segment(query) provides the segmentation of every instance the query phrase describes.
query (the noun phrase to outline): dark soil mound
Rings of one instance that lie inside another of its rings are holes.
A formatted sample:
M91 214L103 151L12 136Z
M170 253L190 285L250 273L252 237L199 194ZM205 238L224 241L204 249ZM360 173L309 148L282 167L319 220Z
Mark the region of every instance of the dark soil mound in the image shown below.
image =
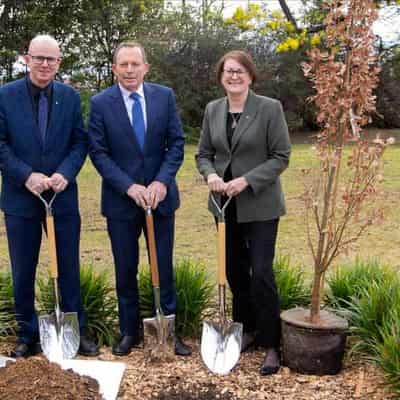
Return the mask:
M168 388L163 392L157 395L158 396L153 396L151 400L217 400L237 400L230 391L218 389L216 385L211 383L205 383L202 385L198 383L194 382L190 382L185 384L181 383L170 388Z
M31 358L29 359L18 359L15 363L11 362L4 368L0 368L0 399L3 400L100 400L103 399L99 393L99 386L96 380L85 376L81 376L70 370L62 370L59 365L40 358Z

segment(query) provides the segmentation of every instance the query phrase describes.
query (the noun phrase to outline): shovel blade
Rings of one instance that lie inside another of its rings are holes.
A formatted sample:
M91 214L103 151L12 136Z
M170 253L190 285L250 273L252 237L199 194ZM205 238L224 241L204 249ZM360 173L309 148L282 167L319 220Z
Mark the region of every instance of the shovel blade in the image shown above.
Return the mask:
M5 367L6 367L7 363L10 362L15 362L15 359L7 357L1 356L0 354L0 368Z
M219 374L228 374L238 361L240 357L243 327L241 323L228 323L222 324L210 321L204 321L203 326L201 342L201 355L204 363L211 372Z
M145 346L149 351L150 359L162 359L171 358L174 356L175 342L175 315L171 315L165 316L161 314L157 313L156 317L143 319L144 330Z
M47 315L39 316L39 330L41 346L44 354L51 361L57 361L71 359L75 357L79 348L80 340L80 334L78 320L76 312L64 313L61 312L58 319L54 313Z

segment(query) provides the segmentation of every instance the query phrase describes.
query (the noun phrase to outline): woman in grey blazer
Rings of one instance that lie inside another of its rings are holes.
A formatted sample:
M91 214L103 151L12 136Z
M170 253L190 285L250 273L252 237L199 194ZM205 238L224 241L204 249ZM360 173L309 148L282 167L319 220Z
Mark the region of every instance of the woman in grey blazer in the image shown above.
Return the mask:
M221 204L230 196L234 197L226 209L226 261L227 277L233 296L233 321L242 322L244 330L242 352L255 345L266 348L266 355L260 369L262 375L275 374L279 369L280 317L279 298L272 269L279 218L285 214L285 204L279 176L288 166L290 151L289 135L283 111L279 101L255 94L249 87L256 79L256 68L249 54L242 51L232 51L222 56L217 65L217 80L226 92L226 97L211 102L207 105L204 116L201 136L196 157L197 168L207 182L210 191L220 194ZM209 201L209 209L217 217L217 211Z

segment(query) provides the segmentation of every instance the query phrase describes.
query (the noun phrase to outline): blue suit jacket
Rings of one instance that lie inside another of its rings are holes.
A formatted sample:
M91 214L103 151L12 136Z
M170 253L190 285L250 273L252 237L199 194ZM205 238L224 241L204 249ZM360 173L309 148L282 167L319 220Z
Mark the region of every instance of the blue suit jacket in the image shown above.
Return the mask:
M176 174L183 161L184 153L184 138L180 119L178 115L174 94L172 90L166 87L154 84L144 83L144 92L146 104L147 126L143 151L139 146L127 113L123 98L119 86L115 85L92 97L89 127L89 153L93 163L103 179L102 186L102 214L108 218L123 219L133 219L140 210L136 204L126 193L129 187L135 183L147 186L154 180L162 182L167 186L167 196L158 206L157 211L162 215L172 215L179 205L179 194L175 179Z
M0 88L0 168L2 176L1 207L6 214L27 217L42 215L44 207L38 198L26 189L25 182L32 172L41 172L49 176L56 172L60 173L70 182L65 190L59 194L54 204L54 215L78 214L78 204L77 187L75 178L81 168L87 153L87 134L83 127L79 94L72 88L59 82L53 81L53 90L51 116L47 130L45 143L42 143L37 123L34 114L26 79L21 79L5 85Z

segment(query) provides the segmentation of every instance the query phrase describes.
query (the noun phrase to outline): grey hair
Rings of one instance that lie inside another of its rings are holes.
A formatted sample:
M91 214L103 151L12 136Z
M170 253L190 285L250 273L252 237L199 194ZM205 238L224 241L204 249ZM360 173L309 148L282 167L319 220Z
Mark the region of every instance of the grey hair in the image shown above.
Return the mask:
M55 38L47 34L38 34L40 35L36 35L30 42L29 46L29 50L31 49L32 45L33 45L40 42L49 42L53 44L59 49L59 45ZM61 50L60 53L61 55Z
M144 63L148 64L147 57L144 47L139 43L134 41L127 41L119 44L115 50L113 54L113 63L116 64L117 56L119 52L122 48L139 48L140 52L141 52Z

